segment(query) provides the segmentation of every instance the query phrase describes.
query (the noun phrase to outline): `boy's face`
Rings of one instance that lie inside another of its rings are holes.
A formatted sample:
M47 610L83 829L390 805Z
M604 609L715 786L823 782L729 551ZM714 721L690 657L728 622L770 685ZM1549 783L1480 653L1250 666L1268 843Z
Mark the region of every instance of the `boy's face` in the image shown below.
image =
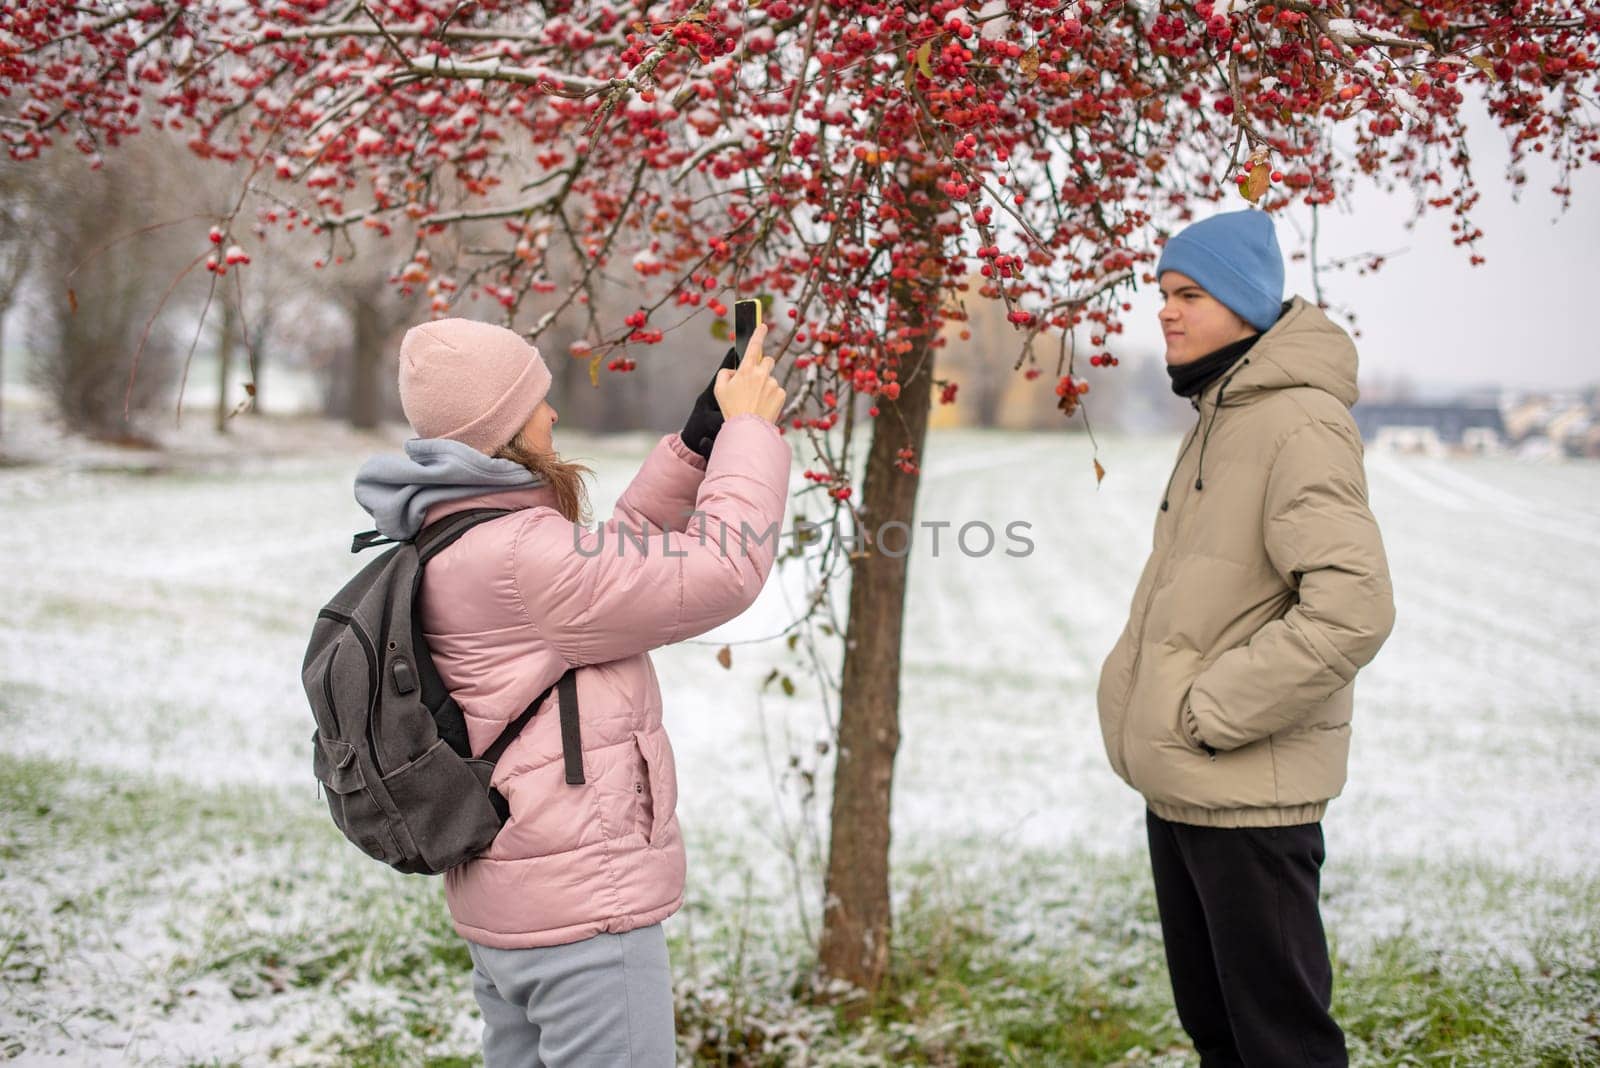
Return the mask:
M1166 344L1165 363L1175 366L1190 362L1258 332L1235 313L1213 297L1186 275L1170 270L1161 274L1160 285L1164 300L1159 317Z

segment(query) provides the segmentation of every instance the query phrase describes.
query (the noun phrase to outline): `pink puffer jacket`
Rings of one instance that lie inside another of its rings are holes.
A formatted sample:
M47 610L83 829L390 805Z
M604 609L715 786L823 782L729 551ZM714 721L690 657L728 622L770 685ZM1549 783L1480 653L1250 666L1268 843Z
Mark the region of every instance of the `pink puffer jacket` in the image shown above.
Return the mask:
M575 665L586 784L574 787L565 781L556 693L552 693L498 762L492 782L509 803L510 818L486 853L445 873L447 900L458 933L475 943L498 948L546 947L658 923L681 906L686 858L675 814L677 790L672 751L662 725L662 697L647 651L698 635L739 615L756 599L774 563L786 501L791 449L773 425L753 415L727 421L708 464L673 435L663 438L618 501L613 518L593 532L576 528L554 509L551 491L544 487L495 493L434 506L426 522L473 507L515 508L515 513L475 527L427 565L420 605L426 637L443 679L464 710L473 751L481 754L536 696Z

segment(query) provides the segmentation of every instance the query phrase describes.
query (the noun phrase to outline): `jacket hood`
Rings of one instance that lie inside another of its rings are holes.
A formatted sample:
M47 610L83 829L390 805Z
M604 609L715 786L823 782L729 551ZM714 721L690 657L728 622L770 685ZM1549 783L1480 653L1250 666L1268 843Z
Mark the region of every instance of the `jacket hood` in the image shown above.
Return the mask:
M355 499L373 517L377 531L394 540L410 540L421 531L430 506L510 489L522 489L542 486L542 481L525 468L509 460L493 458L461 442L448 439L411 439L404 444L405 456L386 454L371 458L360 468L355 481Z
M1222 402L1227 406L1247 403L1268 392L1294 387L1312 387L1326 392L1350 408L1360 396L1357 388L1358 358L1354 344L1347 332L1330 320L1318 307L1297 296L1273 326L1251 347L1247 362L1232 374L1223 377L1227 389Z

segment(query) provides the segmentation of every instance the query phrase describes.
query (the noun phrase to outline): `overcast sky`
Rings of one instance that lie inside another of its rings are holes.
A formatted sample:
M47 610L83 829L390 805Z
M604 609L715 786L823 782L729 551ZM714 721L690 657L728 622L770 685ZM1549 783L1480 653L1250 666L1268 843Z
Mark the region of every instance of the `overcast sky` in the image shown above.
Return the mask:
M1430 213L1410 231L1404 228L1412 208L1410 194L1387 195L1369 188L1359 191L1351 210L1323 208L1318 250L1324 260L1369 251L1404 251L1377 272L1359 278L1353 270L1323 273L1324 294L1332 306L1348 305L1358 316L1362 380L1409 378L1421 388L1443 390L1489 384L1545 388L1600 384L1600 174L1594 166L1574 179L1573 207L1563 216L1552 193L1553 168L1532 169L1520 203L1513 201L1504 177L1505 141L1483 121L1473 135L1474 171L1483 195L1474 218L1485 234L1478 248L1488 262L1472 268L1465 253L1451 244L1449 210ZM1160 298L1151 285L1135 296L1126 339L1131 350L1161 352L1163 345L1155 320ZM1279 237L1287 255L1302 244L1294 219L1309 233L1309 211L1300 208L1292 217L1277 219ZM1312 297L1309 265L1288 261L1288 291ZM1233 200L1228 209L1245 206L1242 200Z

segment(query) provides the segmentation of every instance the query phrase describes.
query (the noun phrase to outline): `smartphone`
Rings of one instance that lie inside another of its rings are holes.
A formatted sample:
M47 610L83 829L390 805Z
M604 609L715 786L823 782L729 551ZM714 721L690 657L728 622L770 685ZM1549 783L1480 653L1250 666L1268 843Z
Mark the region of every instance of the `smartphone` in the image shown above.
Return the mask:
M762 321L762 303L758 300L737 300L735 306L735 341L737 356L742 360L747 349L749 342L755 331Z

